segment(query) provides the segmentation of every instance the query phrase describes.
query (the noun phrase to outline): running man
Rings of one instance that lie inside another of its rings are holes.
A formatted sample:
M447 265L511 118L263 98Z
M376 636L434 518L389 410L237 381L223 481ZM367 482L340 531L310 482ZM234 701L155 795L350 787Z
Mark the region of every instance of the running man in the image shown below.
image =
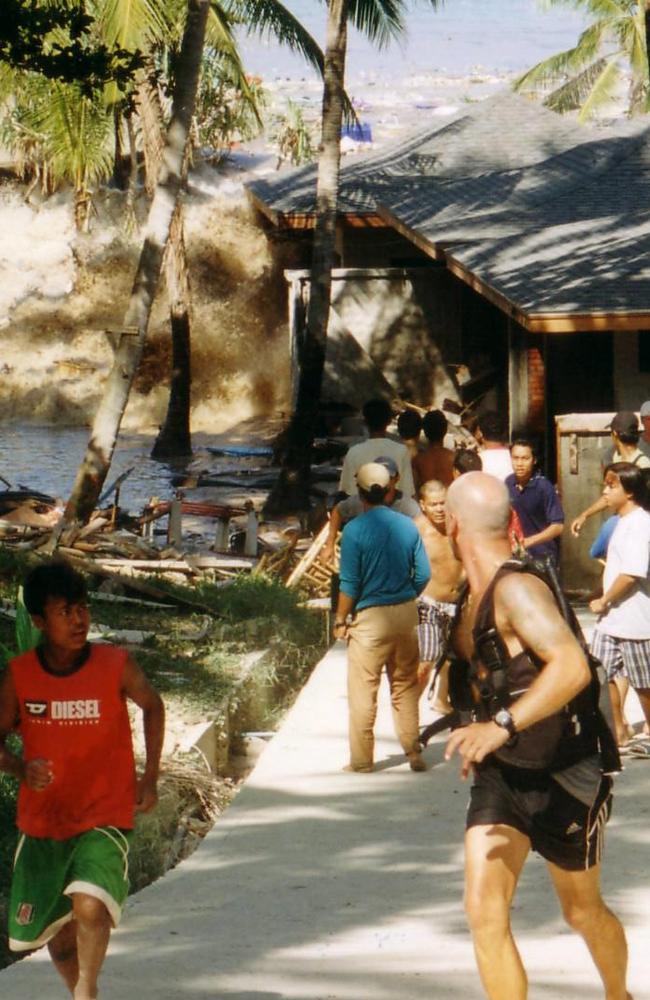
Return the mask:
M552 593L543 581L533 575L514 571L500 577L493 591L495 626L510 663L520 656L539 664L535 678L523 694L485 722L474 722L452 732L445 755L461 754L463 777L474 774L466 825L466 909L483 987L489 1000L527 1000L527 977L510 928L510 910L520 874L531 847L544 857L567 923L584 938L603 983L607 1000L630 1000L626 988L627 947L623 927L601 898L600 869L603 829L611 807L611 778L602 774L596 743L583 759L556 771L506 766L494 755L508 744L516 751L518 735L562 709L590 684L591 673L581 646L559 612ZM466 570L470 590L451 642L459 665L470 662L475 653L473 630L483 598L499 568L511 557L507 530L510 510L507 487L492 476L475 471L459 478L449 489L447 501L448 535Z
M20 780L17 823L20 833L15 859L9 908L9 943L12 950L24 953L47 944L54 964L75 1000L97 998L97 982L113 926L117 926L128 890L128 853L135 811L149 811L157 804L157 780L164 728L164 705L128 652L113 646L87 643L90 620L84 578L63 561L42 564L28 574L24 587L24 603L44 637L41 646L12 660L0 686L0 769ZM142 708L147 762L142 776L136 780L127 697ZM6 749L5 739L17 724L23 743L22 757Z

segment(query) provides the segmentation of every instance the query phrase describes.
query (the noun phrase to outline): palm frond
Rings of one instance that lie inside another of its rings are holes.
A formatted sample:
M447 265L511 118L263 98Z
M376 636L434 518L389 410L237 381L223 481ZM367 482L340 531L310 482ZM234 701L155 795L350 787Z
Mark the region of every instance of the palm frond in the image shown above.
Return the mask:
M545 106L561 114L581 109L580 118L582 120L592 114L608 100L611 99L613 87L618 78L617 59L603 57L592 64L581 73L575 76L565 84L552 92L544 101ZM590 109L587 115L584 115L584 108L588 105Z
M572 74L583 72L593 61L602 46L609 25L603 21L588 27L581 35L576 46L547 58L534 66L514 82L513 87L517 91L525 91Z
M618 60L614 55L608 62L595 82L589 95L583 104L578 117L579 121L584 122L612 100L616 88L621 78L621 72Z
M323 53L318 44L295 16L278 0L213 0L213 8L219 7L228 17L233 18L243 24L250 34L273 36L281 44L298 53L322 74L323 66Z
M638 13L633 17L628 18L622 23L618 32L619 45L621 49L627 53L633 76L639 81L648 79L648 59L647 54L644 10L640 7Z
M23 75L18 71L14 70L7 62L0 62L0 106L8 101L20 86L20 81Z
M542 10L548 10L560 6L590 15L596 18L607 18L613 16L628 16L633 13L637 6L637 0L538 0L538 4Z
M349 0L348 7L348 19L358 30L379 47L383 47L404 34L405 28L403 17L405 4L403 0Z
M132 51L145 49L165 38L169 32L169 23L165 15L165 4L156 3L155 0L94 0L94 11L98 27L102 38L109 47L117 46Z

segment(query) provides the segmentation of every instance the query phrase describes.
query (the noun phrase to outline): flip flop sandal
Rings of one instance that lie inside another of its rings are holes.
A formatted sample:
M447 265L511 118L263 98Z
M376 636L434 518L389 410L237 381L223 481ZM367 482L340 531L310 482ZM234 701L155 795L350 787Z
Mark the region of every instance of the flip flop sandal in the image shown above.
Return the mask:
M650 742L644 742L638 741L630 745L628 755L650 760Z

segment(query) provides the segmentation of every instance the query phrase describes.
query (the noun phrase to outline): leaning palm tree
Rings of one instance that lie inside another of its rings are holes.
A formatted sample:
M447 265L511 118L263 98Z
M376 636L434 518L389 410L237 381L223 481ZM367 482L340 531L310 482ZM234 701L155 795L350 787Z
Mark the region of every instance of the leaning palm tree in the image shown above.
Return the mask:
M131 168L128 204L133 203L137 155L133 110L134 103L144 159L146 193L151 196L155 187L164 148L164 109L158 71L162 65L168 72L176 61L185 18L185 0L166 0L158 5L147 0L91 0L101 39L108 47L130 52L144 52L145 66L135 79L134 95L124 94L125 119L128 127ZM254 89L247 79L233 34L233 27L240 22L259 33L269 33L301 54L316 67L322 67L322 52L296 18L277 0L211 0L206 25L206 46L209 56L203 60L204 72L218 74L244 102L261 127ZM190 419L190 287L185 251L182 204L178 203L165 258L166 282L170 297L170 320L172 339L172 373L167 413L152 451L153 458L191 454ZM121 115L116 115L116 149L120 149ZM110 99L117 103L121 95L115 85L109 93Z
M103 397L95 417L90 439L76 478L60 527L51 544L56 545L66 528L87 522L95 507L109 468L130 390L141 356L152 306L159 281L163 258L181 186L183 166L188 143L198 84L210 0L187 0L187 15L177 70L172 114L166 137L163 166L149 212L144 242L124 322L123 330L107 380Z
M568 2L574 9L584 11L594 19L582 33L574 47L544 60L533 67L515 82L514 89L521 92L540 92L544 94L544 105L560 113L577 110L579 120L584 121L612 102L627 79L627 106L629 114L646 113L649 109L648 61L646 31L647 2L635 0L547 0L552 5Z
M344 111L344 87L348 21L352 23L380 47L404 32L403 16L407 5L406 0L328 0L328 13L320 144L316 191L316 217L313 241L309 304L299 355L299 374L295 408L286 435L281 475L266 504L267 513L308 510L312 447L316 429L325 359L331 297L331 275L334 259L340 164L340 140ZM426 0L435 9L438 0Z

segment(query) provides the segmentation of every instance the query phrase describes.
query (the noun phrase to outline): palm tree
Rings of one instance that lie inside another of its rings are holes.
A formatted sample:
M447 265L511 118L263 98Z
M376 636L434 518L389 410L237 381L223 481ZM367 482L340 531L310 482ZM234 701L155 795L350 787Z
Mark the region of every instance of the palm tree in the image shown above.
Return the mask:
M316 428L324 367L331 298L331 274L334 258L340 163L340 139L344 110L344 86L348 19L380 47L404 32L405 0L328 0L328 14L320 143L316 194L316 216L312 252L310 294L305 327L300 347L298 386L295 409L287 431L283 463L279 480L267 499L265 510L270 513L308 510L312 449ZM427 0L434 7L438 0Z
M177 233L177 245L167 254L170 265L176 272L170 284L173 299L181 295L187 286L178 264L179 257L185 258L178 198L183 179L203 52L208 26L216 18L216 32L220 38L229 20L215 0L187 0L187 15L175 72L176 82L172 115L160 164L160 175L149 214L146 235L125 320L124 329L94 422L90 440L73 487L60 528L52 542L54 548L66 527L86 522L93 511L110 465L128 395L141 355L152 305L158 284L164 256L171 233ZM312 61L322 64L322 54L308 34L289 15L285 37L297 38L296 47L310 49ZM174 327L185 340L174 357L187 356L188 328L177 322ZM262 14L285 9L274 0L257 0ZM256 6L256 0L237 0L243 8ZM265 17L259 16L258 27L265 23ZM237 52L233 49L228 58L234 59ZM171 0L178 10L180 0ZM135 0L130 0L126 8L132 8ZM122 47L129 49L122 37Z
M188 0L186 21L177 69L175 90L171 118L167 133L164 155L164 164L149 212L145 237L121 336L106 384L103 397L95 417L90 439L76 478L60 527L51 544L56 545L64 529L88 520L94 509L111 462L122 418L130 390L141 356L152 306L160 276L163 258L182 182L183 165L188 144L200 71L210 0Z
M579 109L578 120L585 121L614 99L627 73L629 80L627 104L630 115L649 111L648 61L646 23L650 7L646 0L550 0L550 4L569 3L577 10L583 10L595 19L582 33L575 47L540 62L515 82L515 89L522 92L540 90L546 93L544 104L553 110L563 113Z

